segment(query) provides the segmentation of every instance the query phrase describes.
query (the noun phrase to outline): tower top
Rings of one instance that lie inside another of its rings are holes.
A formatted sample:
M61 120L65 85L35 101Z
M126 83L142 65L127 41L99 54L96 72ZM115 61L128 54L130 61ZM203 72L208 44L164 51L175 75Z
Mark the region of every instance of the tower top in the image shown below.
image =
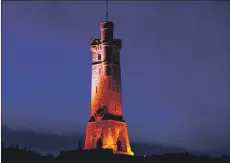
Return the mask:
M100 23L100 28L101 30L106 29L112 29L113 30L114 29L114 25L113 22L109 21L104 21Z

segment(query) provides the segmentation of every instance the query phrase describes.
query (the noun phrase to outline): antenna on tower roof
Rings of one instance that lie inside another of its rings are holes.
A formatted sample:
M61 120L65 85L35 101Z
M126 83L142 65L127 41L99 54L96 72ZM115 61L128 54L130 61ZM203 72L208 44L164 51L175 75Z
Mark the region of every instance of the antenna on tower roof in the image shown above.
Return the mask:
M106 0L106 21L108 21L108 0Z

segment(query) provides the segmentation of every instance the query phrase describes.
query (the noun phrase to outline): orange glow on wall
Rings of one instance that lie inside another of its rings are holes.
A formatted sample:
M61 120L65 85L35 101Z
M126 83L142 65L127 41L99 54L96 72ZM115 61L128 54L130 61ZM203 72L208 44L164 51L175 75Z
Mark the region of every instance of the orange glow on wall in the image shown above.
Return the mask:
M94 149L99 148L97 142L98 144L98 140L102 140L102 143L101 148L109 149L113 149L113 152L117 154L121 154L134 155L134 154L131 150L128 134L127 130L127 126L126 122L119 122L111 120L107 120L103 121L93 122L88 122L86 130L85 147L85 149ZM117 144L118 139L120 142L120 149L118 146L118 142Z
M98 64L92 66L92 75L91 102L91 116L95 116L94 115L97 109L101 107L106 105L109 109L109 113L116 115L122 116L123 114L122 109L121 82L121 78L120 73L121 75L120 69L120 65L109 65L111 67L112 71L112 76L106 76L105 68L109 64ZM93 55L97 55L97 52L96 54Z
M94 39L90 40L90 48L92 52L92 72L91 95L91 119L88 123L86 129L85 145L85 149L94 149L99 148L112 149L114 153L118 154L135 155L131 150L128 133L127 123L123 120L122 101L121 77L120 60L121 39L113 39L113 22L101 22L101 39Z

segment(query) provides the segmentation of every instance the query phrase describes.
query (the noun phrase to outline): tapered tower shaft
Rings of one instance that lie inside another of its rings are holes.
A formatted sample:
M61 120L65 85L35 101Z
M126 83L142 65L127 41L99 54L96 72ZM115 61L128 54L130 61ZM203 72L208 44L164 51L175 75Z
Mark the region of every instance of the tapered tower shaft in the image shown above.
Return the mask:
M114 39L113 33L114 27L113 22L104 21L100 23L101 39L90 39L90 48L92 52L92 73L91 96L91 117L87 125L86 132L85 149L106 148L112 148L114 153L126 154L133 155L133 152L131 150L128 133L127 123L123 120L122 101L121 77L120 58L120 51L122 47L121 39Z

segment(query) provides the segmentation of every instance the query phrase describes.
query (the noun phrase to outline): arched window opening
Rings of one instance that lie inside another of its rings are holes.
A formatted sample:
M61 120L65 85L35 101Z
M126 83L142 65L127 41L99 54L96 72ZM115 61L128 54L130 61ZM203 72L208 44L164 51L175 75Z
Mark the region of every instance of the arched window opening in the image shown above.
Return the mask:
M101 54L98 54L98 60L101 60Z
M117 151L122 151L121 144L120 140L118 138L117 143Z
M110 66L106 66L106 74L107 76L111 76L112 75L112 71Z
M101 149L102 147L102 140L99 138L97 141L97 149Z

